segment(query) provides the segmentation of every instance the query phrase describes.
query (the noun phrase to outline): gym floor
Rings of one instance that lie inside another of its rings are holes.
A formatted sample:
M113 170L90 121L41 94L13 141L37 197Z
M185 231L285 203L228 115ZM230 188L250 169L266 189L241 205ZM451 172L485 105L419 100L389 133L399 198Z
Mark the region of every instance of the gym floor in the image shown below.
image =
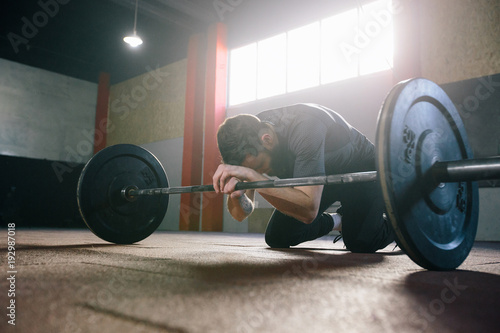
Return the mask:
M5 314L0 322L0 331L35 332L498 332L500 325L500 243L477 242L464 263L456 271L444 272L426 271L415 264L393 244L375 254L354 254L344 250L342 242L332 243L332 235L286 250L272 250L267 247L261 234L157 232L142 242L127 246L106 243L87 230L33 229L16 229L15 281L2 279L0 285L3 314L10 300L15 299L15 327L9 324ZM7 275L6 256L2 255L2 276ZM15 289L15 297L6 296L11 288ZM6 242L2 241L2 253L6 253Z

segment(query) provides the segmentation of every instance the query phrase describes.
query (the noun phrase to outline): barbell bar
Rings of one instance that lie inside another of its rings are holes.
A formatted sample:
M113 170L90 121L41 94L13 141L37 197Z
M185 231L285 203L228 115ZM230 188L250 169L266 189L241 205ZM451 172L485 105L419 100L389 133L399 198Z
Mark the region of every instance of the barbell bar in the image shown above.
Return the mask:
M378 121L376 139L376 171L360 172L314 177L275 179L253 182L240 182L236 184L236 190L322 185L334 185L376 181L380 182L386 208L386 213L395 231L398 244L413 261L425 268L435 270L451 270L459 266L469 254L475 238L478 216L478 191L477 180L500 179L500 157L473 159L463 124L451 100L437 84L425 79L412 79L397 84L387 96L381 108ZM169 195L176 194L215 191L212 185L169 187L168 178L159 160L146 149L131 144L120 144L105 148L92 157L83 169L78 183L77 196L79 210L87 226L99 237L112 243L129 244L142 240L155 231L162 221L168 207Z
M487 158L467 160L440 162L436 162L431 168L430 173L430 177L436 184L450 182L487 180L500 178L500 157ZM246 182L238 182L235 186L235 190L242 190L272 188L295 187L318 185L335 185L366 182L377 181L377 171L368 171L366 172L360 172L310 177L278 179L271 179L262 181ZM140 196L163 195L204 192L211 192L215 191L213 185L203 185L160 188L140 189L135 186L128 185L123 188L121 192L122 197L128 201L132 201Z
M441 162L437 162L433 165L431 170L433 179L438 183L443 182L475 181L484 180L488 180L500 178L500 157L489 157L491 158L472 159L468 160Z
M246 182L240 182L235 185L235 190L243 190L269 188L295 187L317 185L328 185L375 181L377 178L377 171L370 171L368 172L351 173L323 176L295 178L277 179L271 179L262 181ZM202 192L211 192L215 191L213 185L202 185L198 186L188 186L146 189L140 189L133 187L126 186L121 192L124 199L129 200L134 200L137 196L175 194Z

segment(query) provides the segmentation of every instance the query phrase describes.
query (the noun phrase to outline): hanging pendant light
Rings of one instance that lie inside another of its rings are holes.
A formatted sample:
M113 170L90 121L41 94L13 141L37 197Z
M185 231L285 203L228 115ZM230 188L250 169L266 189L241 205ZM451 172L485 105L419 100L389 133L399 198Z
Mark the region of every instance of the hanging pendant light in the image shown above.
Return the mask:
M137 18L138 4L138 0L136 0L135 14L134 25L133 35L127 36L123 38L124 41L132 47L136 47L142 44L143 43L142 39L138 36L136 30Z

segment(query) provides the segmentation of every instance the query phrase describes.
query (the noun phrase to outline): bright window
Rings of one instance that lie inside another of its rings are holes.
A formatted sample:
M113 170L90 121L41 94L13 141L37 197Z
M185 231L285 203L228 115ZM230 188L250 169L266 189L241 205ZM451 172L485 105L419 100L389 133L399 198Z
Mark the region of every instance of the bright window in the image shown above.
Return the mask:
M353 40L356 27L357 29L358 9L353 9L335 16L322 20L321 24L322 30L321 59L321 83L323 84L346 79L354 77L358 75L358 54L354 52L346 54L343 50L343 42Z
M270 38L230 51L229 86L229 106L235 105L333 82L390 69L393 65L393 37L392 4L391 0L378 0Z
M287 91L291 92L319 85L319 74L320 28L319 22L314 23L288 32L287 65Z
M360 75L364 75L392 68L393 64L393 25L391 12L392 10L391 1L383 0L373 2L363 6L359 14L359 39L363 36L365 42L359 41L359 46L360 58L359 62L360 68Z
M232 50L230 54L230 72L231 74L229 84L229 101L230 105L234 105L256 100L256 76L257 70L256 47L256 42L247 46Z
M259 42L257 48L257 59L258 64L257 77L257 98L260 99L285 93L286 91L286 41L286 34L284 33L279 35Z

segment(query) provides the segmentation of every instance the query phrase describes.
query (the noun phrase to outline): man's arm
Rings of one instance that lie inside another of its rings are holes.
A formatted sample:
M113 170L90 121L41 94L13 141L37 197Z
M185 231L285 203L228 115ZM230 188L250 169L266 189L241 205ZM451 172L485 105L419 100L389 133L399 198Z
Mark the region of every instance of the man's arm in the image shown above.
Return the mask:
M316 185L314 186L293 187L279 188L273 188L259 189L257 190L270 204L283 213L307 224L312 223L317 216L321 199L321 195L323 190L323 185Z
M226 203L228 210L234 219L241 222L253 212L254 206L254 190L237 190L239 191L234 191L228 194ZM231 177L228 182L227 187L230 184L234 184L233 187L242 180L234 177ZM215 192L219 192L217 188Z
M276 188L256 189L268 202L281 212L307 224L312 222L318 214L323 185L317 185L313 186ZM230 181L234 177L241 180L248 181L268 180L266 177L252 169L245 167L221 164L218 168L213 177L214 188L217 193L221 193L231 194L235 192L236 181ZM231 199L231 204L237 204L237 200ZM229 200L228 202L228 210L229 208Z
M241 222L253 212L254 208L254 190L248 190L244 191L236 191L227 196L227 204L228 210L234 219Z

